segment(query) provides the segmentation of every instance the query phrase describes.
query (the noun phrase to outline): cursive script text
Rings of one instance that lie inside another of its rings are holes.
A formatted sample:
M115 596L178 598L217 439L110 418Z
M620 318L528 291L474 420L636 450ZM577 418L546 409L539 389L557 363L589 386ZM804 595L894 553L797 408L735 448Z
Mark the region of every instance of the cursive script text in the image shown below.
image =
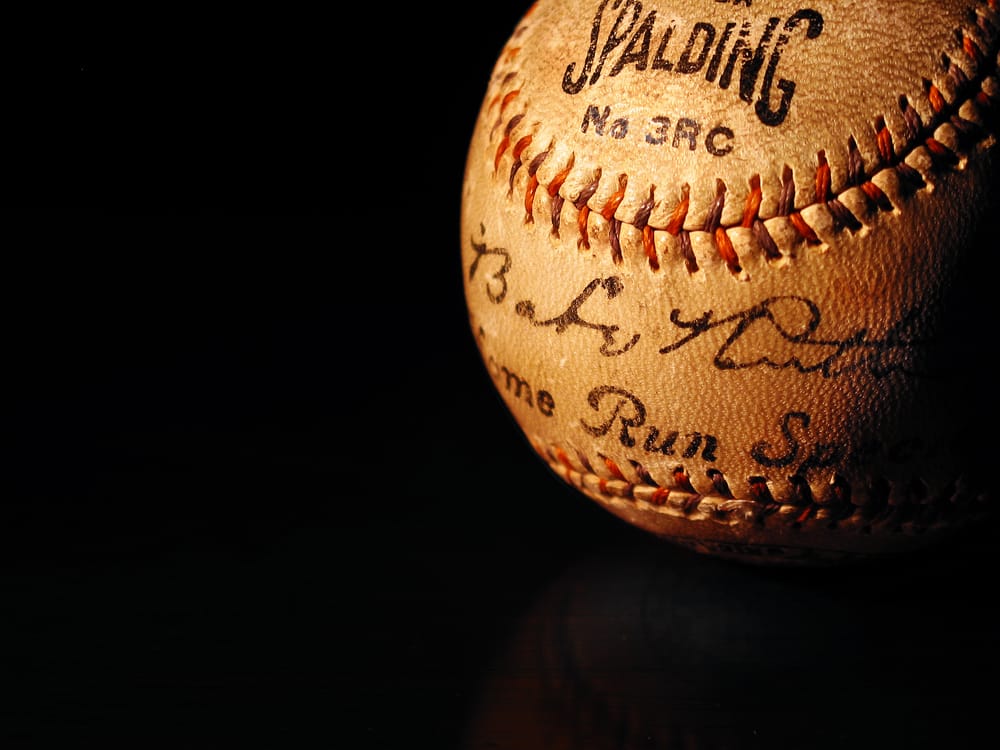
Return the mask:
M673 352L715 329L724 328L728 330L726 338L714 355L713 365L720 370L734 370L758 367L820 374L825 378L836 378L856 370L868 369L877 378L894 373L919 374L910 370L911 350L918 342L909 336L909 328L916 320L916 311L912 310L880 338L872 337L864 326L843 338L825 338L815 335L821 323L821 313L818 304L804 297L790 295L770 297L738 313L719 318L710 310L691 320L682 320L678 308L670 312L670 322L689 333L658 350L664 355ZM739 344L748 342L751 333L776 335L788 345L788 352L779 357L773 354L756 352L756 356L738 357L734 352Z
M596 290L603 289L608 299L616 298L623 290L623 284L619 277L609 277L605 279L598 278L591 281L562 314L545 320L536 320L536 313L534 305L531 301L519 301L515 307L517 314L528 319L536 326L552 326L557 334L565 333L572 325L600 332L603 342L600 348L600 353L605 356L619 355L629 350L639 341L640 334L636 333L625 343L619 346L616 337L620 327L616 325L595 323L584 319L580 313L580 308Z

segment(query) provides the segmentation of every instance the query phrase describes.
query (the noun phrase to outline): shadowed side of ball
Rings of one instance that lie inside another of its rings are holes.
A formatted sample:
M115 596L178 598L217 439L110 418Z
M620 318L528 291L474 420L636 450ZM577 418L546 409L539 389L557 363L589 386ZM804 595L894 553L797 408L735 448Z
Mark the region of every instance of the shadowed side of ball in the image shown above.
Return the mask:
M492 71L469 148L462 202L462 262L471 330L490 375L531 445L560 477L614 514L645 530L701 552L765 563L833 563L919 548L993 514L991 470L997 402L988 359L996 230L999 13L995 0L811 5L657 1L538 0L514 30Z

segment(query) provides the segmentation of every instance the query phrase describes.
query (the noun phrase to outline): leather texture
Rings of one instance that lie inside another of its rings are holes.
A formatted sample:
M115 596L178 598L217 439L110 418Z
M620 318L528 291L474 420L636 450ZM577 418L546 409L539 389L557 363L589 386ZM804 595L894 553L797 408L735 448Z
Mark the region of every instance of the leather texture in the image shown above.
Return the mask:
M990 314L983 297L986 247L995 242L998 8L991 2L775 2L539 0L525 16L498 57L469 147L462 202L461 255L472 332L494 383L530 442L562 477L627 521L703 551L740 557L837 558L915 545L992 506L988 465L990 454L977 431L996 413L996 398L975 330Z

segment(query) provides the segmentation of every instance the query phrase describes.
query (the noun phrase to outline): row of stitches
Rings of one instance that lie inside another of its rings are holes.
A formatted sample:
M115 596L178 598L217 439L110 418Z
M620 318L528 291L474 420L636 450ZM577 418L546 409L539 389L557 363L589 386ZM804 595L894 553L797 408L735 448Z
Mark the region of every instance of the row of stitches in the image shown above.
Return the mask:
M811 206L825 209L832 232L862 230L862 219L895 209L886 192L889 184L902 200L929 186L923 173L911 163L924 163L929 173L957 168L966 152L995 132L1000 88L995 78L997 29L982 15L974 16L989 50L985 52L971 35L960 29L955 32L972 74L946 55L941 56L942 71L955 95L948 101L940 88L926 78L922 83L927 103L935 116L926 124L906 96L899 97L899 106L906 132L903 143L897 145L883 115L876 118L874 125L879 161L869 169L853 136L848 138L846 149L847 186L836 194L832 189L831 169L825 149L817 153L815 173L808 182L813 194ZM720 224L727 196L727 184L717 179L715 196L701 229L685 229L690 203L690 186L682 184L666 224L654 228L648 221L658 200L653 186L630 222L615 215L626 194L628 175L617 175L617 188L600 207L590 205L604 175L598 167L592 180L570 202L577 212L578 248L590 249L589 221L594 212L608 225L608 241L613 262L623 263L621 230L627 224L640 234L642 250L652 270L660 270L660 259L656 243L657 231L673 235L689 272L700 270L690 235L699 231L707 234L716 252L734 275L743 271L731 233L735 227ZM574 157L543 186L536 172L554 149L551 144L524 162L534 137L531 133L515 137L526 116L520 112L508 118L494 155L495 174L509 153L508 194L512 198L517 174L524 168L527 178L523 198L526 222L533 222L538 188L548 193L551 232L559 236L566 197L559 192L574 166ZM749 190L738 228L750 231L754 244L769 262L783 258L773 229L783 222L800 242L810 246L823 244L815 227L803 214L808 208L795 209L795 200L799 187L791 169L785 166L776 215L765 219L758 214L763 199L759 174L749 178ZM513 87L495 96L489 108L500 108L496 128L521 91ZM503 83L512 85L517 76L508 74Z
M804 477L795 475L788 478L791 488L789 497L780 501L774 498L765 477L750 477L747 482L748 499L735 498L723 473L717 469L709 469L705 474L712 486L709 492L698 492L684 466L676 466L671 473L671 487L659 483L637 462L630 463L642 481L630 481L616 463L606 457L601 459L606 471L599 473L581 454L572 458L563 448L535 443L535 449L566 482L608 502L616 500L643 504L660 512L693 520L712 520L723 523L746 521L762 523L772 518L791 525L801 525L810 522L827 523L864 530L875 528L918 531L939 524L950 524L961 518L972 518L987 510L986 498L963 488L957 483L946 491L932 495L921 481L895 486L885 480L875 479L860 493L841 477L834 477L822 497L818 497Z

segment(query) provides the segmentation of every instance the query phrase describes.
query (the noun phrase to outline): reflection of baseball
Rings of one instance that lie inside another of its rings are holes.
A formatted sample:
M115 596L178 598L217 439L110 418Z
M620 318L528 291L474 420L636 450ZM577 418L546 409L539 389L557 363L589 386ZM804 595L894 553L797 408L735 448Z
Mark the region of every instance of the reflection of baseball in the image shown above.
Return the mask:
M466 168L462 217L462 261L472 330L492 379L531 444L559 476L613 513L649 531L703 552L765 562L836 561L915 548L992 508L985 476L994 461L980 430L997 412L988 352L994 323L986 282L996 237L984 235L997 205L996 131L1000 97L997 69L1000 11L996 0L870 2L710 0L538 0L499 55L473 135Z

